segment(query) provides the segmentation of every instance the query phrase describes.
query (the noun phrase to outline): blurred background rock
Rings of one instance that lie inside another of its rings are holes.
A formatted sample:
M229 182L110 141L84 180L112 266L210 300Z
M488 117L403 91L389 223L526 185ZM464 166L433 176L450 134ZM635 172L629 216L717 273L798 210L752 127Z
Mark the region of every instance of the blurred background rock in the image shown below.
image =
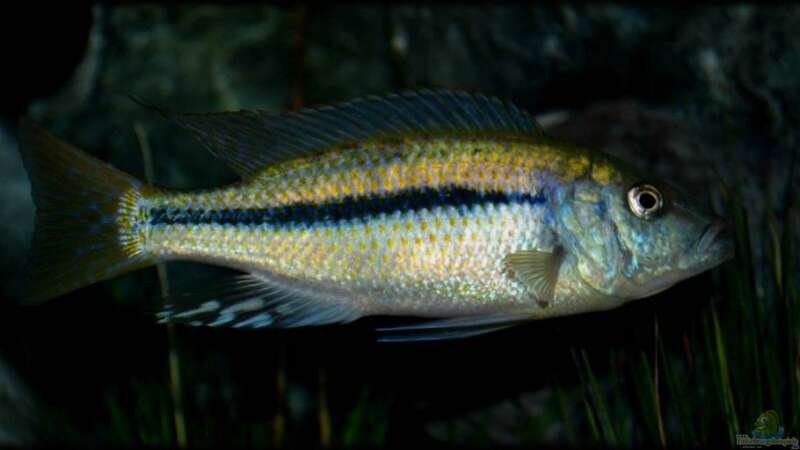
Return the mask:
M280 111L302 104L317 105L409 88L438 87L483 92L512 100L535 115L551 134L616 154L675 183L724 214L729 206L721 187L739 184L749 215L755 261L764 261L765 212L781 218L793 211L798 180L796 131L800 122L800 8L792 5L681 7L550 2L533 6L315 5L292 7L245 5L75 5L41 14L33 12L5 15L17 27L5 27L9 81L0 86L0 197L0 268L6 298L15 299L34 209L16 147L16 117L27 114L73 144L137 176L144 176L134 125L141 126L153 151L157 183L180 188L215 186L236 179L186 134L130 100L129 94L174 110L198 112L252 108ZM342 431L333 443L375 445L388 440L407 442L432 439L472 442L476 432L487 442L518 443L519 426L555 399L545 380L565 370L577 382L572 359L558 356L544 375L525 360L540 342L560 341L543 355L562 355L567 346L594 338L591 316L539 324L469 343L388 349L371 344L367 326L306 332L252 334L180 329L187 416L193 443L235 442L240 445L274 442L276 403L287 402L286 444L315 442L319 407L317 370L326 371L334 426ZM0 349L50 404L47 414L63 414L65 420L45 437L55 441L158 445L173 442L164 330L152 323L137 300L157 298L158 286L154 270L145 270L77 292L36 311L17 309L9 299L0 306ZM708 275L653 301L605 316L621 329L604 335L599 346L615 347L653 330L629 325L679 295L712 289ZM554 418L528 441L562 445L575 444L565 423ZM286 345L291 383L283 401L274 388L281 345ZM175 264L168 271L177 284L195 282L216 271ZM688 317L708 304L690 299L678 304L677 317ZM493 425L472 432L467 425L475 413L497 418ZM759 271L755 279L762 295L770 291L769 272ZM47 378L47 371L62 373L55 382ZM473 353L472 365L456 360ZM91 429L91 438L75 437ZM474 380L487 374L486 385Z

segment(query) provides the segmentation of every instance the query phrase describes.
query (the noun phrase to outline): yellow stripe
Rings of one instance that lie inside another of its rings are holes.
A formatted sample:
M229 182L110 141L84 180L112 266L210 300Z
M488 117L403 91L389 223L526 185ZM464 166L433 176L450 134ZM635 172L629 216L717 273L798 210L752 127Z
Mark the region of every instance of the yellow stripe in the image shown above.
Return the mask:
M531 192L536 190L534 174L545 170L555 175L558 181L568 181L584 175L591 166L588 152L577 149L566 150L551 144L535 144L518 140L442 139L408 140L398 144L395 140L388 149L378 143L368 143L357 149L333 149L313 159L296 159L266 168L256 177L220 189L191 192L174 192L151 195L151 203L163 206L188 207L213 209L254 208L280 206L299 202L318 203L337 198L394 192L412 188L436 188L446 185L457 185L481 190ZM393 159L386 159L387 154L395 155Z

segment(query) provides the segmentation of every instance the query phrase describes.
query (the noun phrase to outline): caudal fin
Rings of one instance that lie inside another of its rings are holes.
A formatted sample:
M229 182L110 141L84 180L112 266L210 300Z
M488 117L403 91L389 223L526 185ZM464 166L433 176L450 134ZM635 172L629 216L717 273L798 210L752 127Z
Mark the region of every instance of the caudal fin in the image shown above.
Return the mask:
M136 205L143 183L55 137L39 126L23 118L20 122L20 147L24 163L31 182L33 199L36 206L35 226L28 272L29 276L25 303L40 303L92 283L152 264L151 260L142 254L139 239L130 224L136 213Z

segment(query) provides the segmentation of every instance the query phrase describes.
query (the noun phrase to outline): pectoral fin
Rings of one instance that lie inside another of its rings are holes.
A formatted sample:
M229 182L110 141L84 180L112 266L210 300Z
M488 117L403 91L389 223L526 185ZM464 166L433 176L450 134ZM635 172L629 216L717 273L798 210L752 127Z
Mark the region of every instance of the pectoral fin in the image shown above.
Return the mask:
M534 250L525 250L509 254L505 259L505 265L511 272L516 279L524 283L532 290L537 303L544 307L549 306L552 302L560 266L563 259L563 248L555 247L552 252L545 252Z

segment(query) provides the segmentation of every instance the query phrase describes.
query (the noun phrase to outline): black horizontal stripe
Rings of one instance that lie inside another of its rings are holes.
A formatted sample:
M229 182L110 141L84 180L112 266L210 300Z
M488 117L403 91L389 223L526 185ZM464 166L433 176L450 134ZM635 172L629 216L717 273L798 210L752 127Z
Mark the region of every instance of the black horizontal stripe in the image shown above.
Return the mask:
M219 210L185 209L170 207L158 207L150 209L150 225L190 224L251 225L265 224L279 226L308 225L354 220L358 219L365 220L384 214L434 209L440 207L468 208L482 204L518 204L522 203L537 204L545 203L545 196L541 193L537 194L491 191L485 192L459 187L452 186L438 189L427 188L419 189L409 189L387 194L376 194L365 196L350 196L317 204L309 202L266 208L227 209Z

